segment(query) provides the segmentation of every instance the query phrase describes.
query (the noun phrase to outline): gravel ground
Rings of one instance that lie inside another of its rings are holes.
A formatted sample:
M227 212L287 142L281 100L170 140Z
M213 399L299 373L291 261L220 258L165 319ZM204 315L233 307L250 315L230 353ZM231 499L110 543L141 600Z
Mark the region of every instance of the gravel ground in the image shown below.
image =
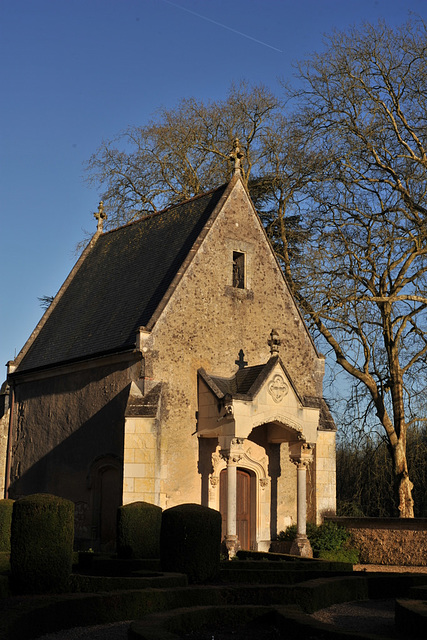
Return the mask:
M328 608L320 610L311 615L313 618L321 622L332 624L346 631L356 631L360 633L365 633L383 635L388 638L399 637L395 632L394 617L394 600L357 601L335 605Z
M45 635L36 640L121 640L128 640L127 632L131 621L126 621L124 622L114 623L106 625L100 625L88 627L79 627Z
M427 566L409 566L375 565L354 565L352 570L356 571L383 572L398 573L427 573Z

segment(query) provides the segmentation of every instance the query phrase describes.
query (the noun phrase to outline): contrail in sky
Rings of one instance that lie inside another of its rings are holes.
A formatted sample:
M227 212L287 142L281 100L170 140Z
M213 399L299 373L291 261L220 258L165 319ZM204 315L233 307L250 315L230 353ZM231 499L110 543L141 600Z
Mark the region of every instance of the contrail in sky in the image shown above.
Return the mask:
M193 15L216 25L228 30L232 32L269 48L280 53L283 53L283 51L277 48L257 39L223 24L198 13L184 7L169 0L163 0L164 2L189 13Z

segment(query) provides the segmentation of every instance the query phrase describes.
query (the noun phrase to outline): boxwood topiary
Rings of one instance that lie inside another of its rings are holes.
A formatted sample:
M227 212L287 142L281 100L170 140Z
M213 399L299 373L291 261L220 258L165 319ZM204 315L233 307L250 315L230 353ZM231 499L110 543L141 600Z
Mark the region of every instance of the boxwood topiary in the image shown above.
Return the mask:
M71 501L55 496L47 494L35 494L23 498L14 502L11 532L11 554L10 558L12 587L16 591L24 593L60 592L66 590L71 571L74 533L74 505Z
M160 543L160 554L162 570L166 571L186 573L190 582L195 583L200 583L215 577L219 570L220 560L221 526L221 516L219 512L210 508L195 504L182 504L164 511L162 517Z
M162 509L158 506L144 502L135 502L119 507L117 514L117 552L119 557L124 558L160 558L160 533L162 514Z
M9 499L0 499L0 552L10 552L10 542L11 528L13 505L14 501Z

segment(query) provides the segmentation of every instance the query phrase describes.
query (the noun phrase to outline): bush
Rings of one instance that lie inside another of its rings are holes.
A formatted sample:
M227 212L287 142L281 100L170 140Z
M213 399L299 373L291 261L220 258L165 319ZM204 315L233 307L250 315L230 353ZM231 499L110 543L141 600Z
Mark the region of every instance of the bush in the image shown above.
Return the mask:
M350 536L349 532L345 528L334 522L325 522L319 526L312 523L307 523L307 536L310 542L313 552L314 557L335 561L350 562L354 564L358 562L358 551L348 548L348 543ZM297 533L297 525L290 525L286 530L279 533L278 539L284 541L293 541Z
M120 558L160 558L160 533L162 514L162 509L158 506L144 502L135 502L119 507L117 514L117 553Z
M11 554L10 558L12 586L15 590L21 593L40 593L52 591L60 592L66 589L71 571L73 551L74 525L74 505L71 501L58 497L46 494L35 494L16 501L13 506L13 512L11 532Z
M287 527L285 531L281 531L276 538L280 541L294 542L297 534L297 525L295 524ZM307 536L311 543L311 538L314 536L316 531L317 531L318 527L317 525L311 523L307 523L306 530Z
M11 528L13 505L14 501L9 499L2 499L0 502L0 552L10 552L10 544Z
M164 511L162 517L160 543L160 552L162 571L180 572L187 574L189 581L193 583L200 583L215 577L219 571L220 561L221 527L221 516L219 512L210 508L195 504L182 504Z
M342 550L350 535L345 528L333 522L325 522L316 528L311 533L311 537L308 536L314 552L327 551L338 551Z
M279 541L288 542L292 542L295 540L297 532L297 526L296 524L294 525L289 525L284 531L280 531L278 535L277 536L277 540Z

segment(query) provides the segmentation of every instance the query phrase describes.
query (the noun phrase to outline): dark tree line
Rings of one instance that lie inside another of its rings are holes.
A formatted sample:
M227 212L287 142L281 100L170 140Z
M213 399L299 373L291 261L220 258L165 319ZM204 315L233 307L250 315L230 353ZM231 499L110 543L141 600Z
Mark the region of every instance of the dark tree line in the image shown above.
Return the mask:
M366 438L360 442L340 441L337 447L337 515L353 517L393 517L397 513L398 506L393 485L395 481L392 462L387 442L379 439ZM427 517L427 427L417 425L409 428L407 434L407 458L409 470L413 483L414 513L415 517Z

